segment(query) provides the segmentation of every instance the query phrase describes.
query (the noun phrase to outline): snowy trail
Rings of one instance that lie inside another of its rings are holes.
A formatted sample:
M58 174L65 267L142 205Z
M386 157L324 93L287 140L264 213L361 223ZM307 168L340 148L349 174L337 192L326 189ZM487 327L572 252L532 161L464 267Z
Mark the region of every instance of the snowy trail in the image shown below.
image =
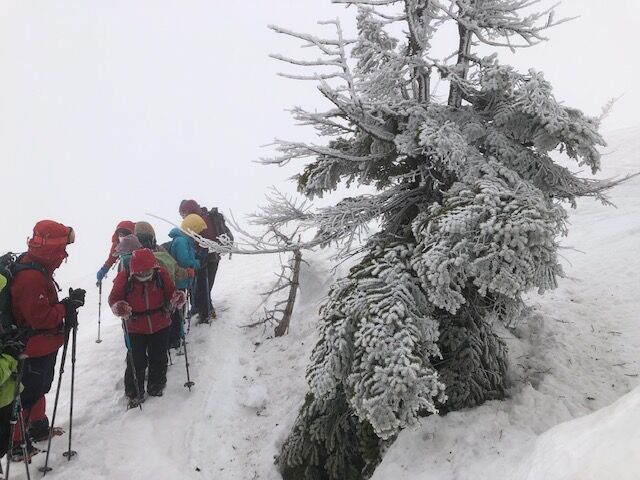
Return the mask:
M195 384L190 393L183 385L186 380L185 359L172 351L173 365L169 366L167 386L163 398L147 398L141 409L126 410L122 381L126 351L119 320L112 315L106 302L111 282L105 282L102 303L102 343L96 345L98 298L97 289L88 287L87 304L81 309L76 368L73 433L73 448L79 454L69 462L62 455L68 445L68 433L53 440L49 464L54 469L45 477L52 479L100 479L145 480L222 478L227 479L247 479L248 463L257 464L262 450L255 445L254 420L266 404L266 390L254 387L255 368L260 362L251 339L259 333L240 328L247 323L259 300L257 293L265 288L276 268L277 259L234 258L233 263L223 261L214 293L214 300L219 311L218 318L212 325L193 325L187 338L191 377ZM62 385L56 423L68 432L71 361L69 349ZM42 477L37 469L45 463L45 453L34 456L31 468L32 478ZM58 363L53 387L48 397L48 413L51 417L59 367ZM12 479L26 479L23 466L13 465ZM94 281L92 275L75 281L74 285L91 285ZM37 445L45 449L46 442Z

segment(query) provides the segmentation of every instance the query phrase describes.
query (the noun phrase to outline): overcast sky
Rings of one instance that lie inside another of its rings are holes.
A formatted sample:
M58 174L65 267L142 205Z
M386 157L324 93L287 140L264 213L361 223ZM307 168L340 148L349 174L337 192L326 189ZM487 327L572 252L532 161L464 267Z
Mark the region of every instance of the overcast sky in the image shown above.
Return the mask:
M0 212L3 242L0 251L22 250L36 220L50 218L74 226L79 242L70 248L69 264L61 269L62 277L92 277L106 257L111 233L119 219L151 220L162 241L171 227L144 215L149 212L178 221L177 208L181 198L191 198L241 216L256 209L269 185L281 185L300 168L263 167L252 162L269 153L260 147L275 138L310 139L312 134L294 126L285 109L297 104L312 107L322 105L313 85L279 78L275 72L286 68L268 57L269 52L297 53L297 43L266 29L272 22L295 30L321 32L316 20L343 16L347 25L352 14L326 0L251 0L222 2L210 0L83 0L0 0L0 156L2 163L2 194L4 207ZM595 116L610 98L623 95L604 127L605 131L640 124L637 115L640 99L636 48L640 41L637 25L640 7L635 0L565 0L559 8L559 16L582 16L549 32L550 42L512 55L506 52L500 58L522 70L532 67L545 72L558 98Z

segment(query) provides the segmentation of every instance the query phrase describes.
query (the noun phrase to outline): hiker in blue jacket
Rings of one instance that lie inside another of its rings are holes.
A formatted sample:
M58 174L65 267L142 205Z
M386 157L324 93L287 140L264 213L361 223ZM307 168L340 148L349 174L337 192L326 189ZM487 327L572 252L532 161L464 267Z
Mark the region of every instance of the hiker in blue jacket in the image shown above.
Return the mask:
M196 258L195 241L178 228L173 228L169 233L169 237L172 239L169 252L181 268L192 268L197 271L200 267L200 261ZM207 226L200 216L192 214L184 218L181 227L184 230L189 230L195 233L200 234ZM176 287L183 290L189 289L192 285L192 278L185 279L176 281Z

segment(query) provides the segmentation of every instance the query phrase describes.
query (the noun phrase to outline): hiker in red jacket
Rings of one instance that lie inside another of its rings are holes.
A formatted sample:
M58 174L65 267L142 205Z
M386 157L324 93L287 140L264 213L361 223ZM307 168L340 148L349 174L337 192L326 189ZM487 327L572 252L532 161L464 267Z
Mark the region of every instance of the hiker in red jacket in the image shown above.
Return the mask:
M133 251L128 268L118 272L108 300L114 314L122 318L128 350L128 358L125 374L125 393L129 400L129 407L133 408L144 400L145 374L148 366L147 393L152 396L162 396L166 384L167 358L171 320L169 312L183 306L186 300L184 292L177 290L171 277L167 270L159 265L156 258L151 250L144 248Z
M85 291L81 289L70 290L70 296L59 302L57 293L58 288L53 276L54 272L67 257L66 247L75 241L75 234L72 228L50 220L42 220L35 225L32 236L28 241L28 251L16 263L30 265L25 269L18 269L14 276L10 286L12 312L17 327L26 329L28 338L24 352L28 357L25 361L22 382L24 388L20 396L25 424L30 438L34 441L40 441L49 437L49 421L45 412L45 395L51 388L58 349L62 346L65 340L65 329L73 328L77 321L76 309L84 304ZM12 457L19 461L23 455L20 446L21 433L20 429L16 427ZM27 446L29 457L39 451L28 442Z
M125 220L118 223L118 224L112 236L112 243L108 257L104 264L98 271L96 275L97 283L100 284L112 266L117 262L118 258L117 254L115 250L121 238L134 233L135 223L131 221Z

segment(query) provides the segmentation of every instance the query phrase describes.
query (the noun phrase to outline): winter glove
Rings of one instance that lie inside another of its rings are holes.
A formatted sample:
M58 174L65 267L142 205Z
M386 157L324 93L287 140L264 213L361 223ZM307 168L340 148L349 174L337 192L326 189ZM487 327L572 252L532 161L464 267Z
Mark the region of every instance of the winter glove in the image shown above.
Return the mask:
M84 305L85 302L86 290L80 288L76 289L69 288L69 296L60 302L64 304L73 306L75 310L76 309Z
M99 283L101 283L103 279L104 278L105 278L109 270L109 267L105 266L102 266L98 271L96 275L97 281Z
M126 301L122 300L115 303L111 306L112 311L116 316L125 318L126 319L130 317L132 312L131 307Z
M187 278L194 278L195 276L195 271L193 268L189 267L186 270Z
M170 304L173 309L177 309L183 307L186 302L187 297L186 296L185 292L184 292L180 290L176 290L172 297L170 301Z
M86 292L84 289L75 289L69 288L69 296L59 302L65 307L65 327L69 329L77 327L77 309L84 305Z

